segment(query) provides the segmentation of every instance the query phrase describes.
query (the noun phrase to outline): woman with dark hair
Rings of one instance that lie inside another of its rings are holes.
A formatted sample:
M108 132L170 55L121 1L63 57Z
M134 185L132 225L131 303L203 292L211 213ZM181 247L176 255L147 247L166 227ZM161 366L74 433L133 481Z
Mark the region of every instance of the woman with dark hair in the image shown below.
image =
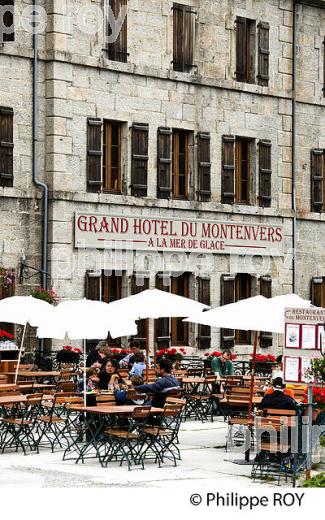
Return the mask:
M122 379L118 372L118 364L116 360L109 358L103 366L100 372L99 377L99 388L102 390L108 390L108 385L113 385L121 383Z

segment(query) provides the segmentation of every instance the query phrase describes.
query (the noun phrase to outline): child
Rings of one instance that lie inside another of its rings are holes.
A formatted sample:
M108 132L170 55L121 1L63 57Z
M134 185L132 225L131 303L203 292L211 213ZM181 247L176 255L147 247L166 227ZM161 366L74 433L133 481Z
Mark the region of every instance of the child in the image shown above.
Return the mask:
M92 367L87 370L86 375L86 390L87 392L94 391L98 391L98 384L99 382L98 371L96 368ZM81 392L85 391L84 390L84 386L83 379L79 379L78 390Z
M145 394L137 394L134 387L143 384L144 381L142 377L135 375L130 378L131 384L131 390L114 390L114 394L117 405L143 405L145 400L146 396Z

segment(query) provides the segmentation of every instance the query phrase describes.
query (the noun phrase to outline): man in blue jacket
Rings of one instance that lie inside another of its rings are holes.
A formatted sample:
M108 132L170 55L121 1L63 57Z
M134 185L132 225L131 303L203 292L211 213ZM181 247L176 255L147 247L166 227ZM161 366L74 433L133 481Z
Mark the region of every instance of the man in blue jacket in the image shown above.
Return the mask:
M150 384L146 384L135 386L137 391L141 393L152 394L151 405L158 408L163 408L164 405L169 392L173 389L179 389L180 385L179 381L175 377L171 375L172 369L172 364L170 360L166 359L162 359L158 361L157 366L156 374L159 379L154 383Z

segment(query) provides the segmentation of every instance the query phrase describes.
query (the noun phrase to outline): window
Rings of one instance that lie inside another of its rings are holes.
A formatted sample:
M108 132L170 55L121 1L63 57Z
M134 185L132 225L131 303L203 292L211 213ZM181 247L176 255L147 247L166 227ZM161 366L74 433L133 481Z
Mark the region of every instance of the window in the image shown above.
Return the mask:
M10 273L2 273L0 270L0 300L5 298L10 297L15 295L15 275L13 270L11 268ZM14 334L15 329L14 324L10 323L0 322L0 328L12 334Z
M250 192L250 153L251 141L246 139L238 138L236 140L236 171L235 194L235 203L244 203L249 204Z
M222 202L229 204L237 203L248 204L251 202L251 190L252 162L251 158L254 142L254 140L245 138L230 136L223 136L222 167Z
M173 130L173 141L172 162L173 166L172 179L172 192L173 198L187 199L188 197L189 162L189 132L181 130Z
M221 305L225 305L236 302L242 299L248 298L251 296L252 288L252 279L251 275L245 273L241 273L236 275L223 275L221 278ZM251 335L250 331L246 331L227 329L221 329L221 347L225 349L233 348L235 344L250 344L251 340Z
M183 318L171 318L171 332L172 344L173 346L182 345L188 345L189 335L189 323L183 322ZM182 275L173 277L171 279L171 290L172 294L175 294L180 296L189 297L189 273L183 273Z
M15 40L14 25L14 0L0 0L1 17L0 32L0 43L12 42Z
M235 285L235 302L251 297L251 276L248 274L241 274L236 274ZM235 337L236 344L251 344L251 335L250 331L242 330L236 330Z
M149 278L140 277L133 274L131 281L131 294L134 295L139 293L149 288ZM133 338L140 342L142 348L146 348L147 340L147 319L137 320L138 334Z
M132 146L131 169L131 194L134 196L138 196L143 197L147 196L147 187L148 165L148 143L149 125L142 123L134 123L132 126Z
M121 172L122 152L122 133L123 123L112 121L104 121L104 125L101 119L95 118L88 118L87 123L87 191L97 193L103 191L114 193L121 193L122 189L122 176Z
M111 122L105 121L104 124L103 157L103 182L105 191L117 192L121 193L121 124L116 122Z
M170 345L171 336L170 333L170 318L166 317L167 318L160 318L155 321L155 335L157 347L158 350L162 348L168 348ZM170 292L170 277L165 275L164 273L158 273L156 277L156 288L163 291Z
M127 7L127 0L106 0L111 8L113 12L115 20L117 20L115 30L120 29L117 36L114 34L110 24L108 24L107 38L108 44L108 56L110 60L115 61L123 62L127 62L128 57L127 46L127 17L126 13ZM119 25L121 22L121 26Z
M183 4L173 3L173 70L181 72L191 72L194 66L194 54L195 32L195 12L192 7Z
M114 272L109 275L105 274L105 271L97 271L99 272L88 271L86 274L86 298L91 300L102 301L106 303L110 303L122 298L122 283L123 277L122 275L118 275ZM111 345L120 345L120 338L112 339L108 334L108 343Z
M197 278L198 288L198 298L199 302L204 304L210 306L211 302L210 293L210 279L206 278ZM209 350L211 345L211 327L206 325L198 324L198 348L200 349Z
M240 17L237 17L236 22L236 80L240 82L255 83L255 57L256 25L255 21Z
M236 80L240 82L251 83L255 83L255 72L256 66L255 62L256 48L256 21L240 17L237 17L236 22ZM268 86L269 80L269 58L270 52L269 35L270 27L267 22L261 21L258 25L258 65L257 76L258 84L262 86Z
M5 187L13 187L13 150L14 146L13 141L13 110L10 108L0 107L0 186Z
M311 210L315 212L319 212L324 211L325 207L325 185L324 181L325 161L325 155L324 150L320 149L315 149L311 151Z
M316 277L312 278L311 283L311 303L316 306L319 307L325 307L325 277Z
M210 133L199 132L197 137L197 141L198 151L197 155L198 157L198 199L203 202L205 201L209 201L211 197L211 169L210 146Z
M261 276L260 279L260 295L264 296L266 298L272 298L272 281L271 277L267 276ZM272 333L270 332L260 331L260 348L264 348L272 346Z

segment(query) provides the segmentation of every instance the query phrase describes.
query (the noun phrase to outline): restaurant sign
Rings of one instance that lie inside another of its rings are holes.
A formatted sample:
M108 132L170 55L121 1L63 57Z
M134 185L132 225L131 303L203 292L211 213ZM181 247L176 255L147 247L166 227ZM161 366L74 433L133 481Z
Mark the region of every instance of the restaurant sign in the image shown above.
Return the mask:
M75 247L80 248L115 249L126 249L150 251L187 252L200 253L270 255L283 256L283 227L279 226L242 222L225 222L203 220L171 219L159 217L98 214L81 213L75 212Z

